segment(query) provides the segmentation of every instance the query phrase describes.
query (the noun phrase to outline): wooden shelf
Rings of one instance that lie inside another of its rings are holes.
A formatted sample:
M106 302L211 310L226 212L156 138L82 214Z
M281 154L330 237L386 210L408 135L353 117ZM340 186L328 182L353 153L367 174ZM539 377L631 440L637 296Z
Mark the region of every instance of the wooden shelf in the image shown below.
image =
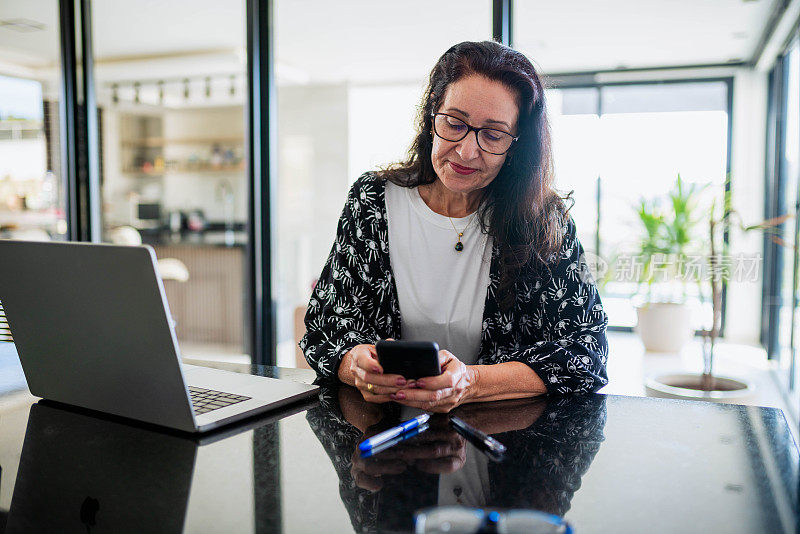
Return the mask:
M172 144L195 145L229 145L234 144L239 145L244 143L244 137L196 138L173 138L152 137L148 138L122 140L121 145L127 147L150 147L157 148Z
M215 173L243 172L246 167L242 164L215 167L213 166L184 166L162 169L164 170L153 170L147 171L140 169L127 168L122 170L122 174L131 175L154 176L162 176L168 174Z

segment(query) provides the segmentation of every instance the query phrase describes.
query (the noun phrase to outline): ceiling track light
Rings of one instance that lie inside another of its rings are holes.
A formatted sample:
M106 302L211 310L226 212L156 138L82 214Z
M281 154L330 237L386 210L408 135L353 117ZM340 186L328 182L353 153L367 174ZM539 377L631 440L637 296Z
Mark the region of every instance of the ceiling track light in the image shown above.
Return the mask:
M175 82L177 80L161 79L162 80L148 81L144 82L136 81L122 82L122 87L133 87L133 102L139 105L142 101L141 92L143 85L146 89L152 87L156 89L158 105L164 105L166 98L166 84ZM230 75L221 75L219 81L224 84L224 76L227 76L229 84L228 91L230 97L235 98L239 91L237 84L237 74L228 74ZM194 78L195 82L202 81L203 85L203 93L207 99L212 99L212 85L214 80L214 76L206 76L201 79ZM120 103L120 82L115 82L110 84L111 94L111 100L114 105ZM186 102L190 101L192 79L187 77L180 80L183 86L183 97Z

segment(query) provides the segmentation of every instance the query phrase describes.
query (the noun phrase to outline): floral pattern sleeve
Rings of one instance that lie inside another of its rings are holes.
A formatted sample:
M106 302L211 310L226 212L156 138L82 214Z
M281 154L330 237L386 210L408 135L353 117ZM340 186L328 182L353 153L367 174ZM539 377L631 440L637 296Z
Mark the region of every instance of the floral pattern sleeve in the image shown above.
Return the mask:
M393 280L390 270L384 265L388 260L388 244L386 235L385 208L381 207L374 175L365 174L355 182L350 191L338 224L336 238L327 261L311 296L305 317L306 333L299 344L309 364L321 377L336 378L339 364L344 354L358 344L373 344L380 339L390 337L399 338L399 320L394 301Z
M602 305L598 291L586 264L583 247L577 237L575 224L570 216L563 228L564 237L560 251L552 260L551 273L547 276L526 276L517 282L516 317L520 318L515 333L514 349L501 357L500 361L520 361L530 366L545 383L549 394L585 393L596 391L608 383L606 368L608 349L606 330L608 319Z

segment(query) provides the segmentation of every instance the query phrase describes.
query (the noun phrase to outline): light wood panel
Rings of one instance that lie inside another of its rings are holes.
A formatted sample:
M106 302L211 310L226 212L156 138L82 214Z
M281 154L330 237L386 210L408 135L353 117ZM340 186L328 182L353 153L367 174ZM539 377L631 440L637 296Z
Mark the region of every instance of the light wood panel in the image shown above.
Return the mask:
M165 289L171 312L176 322L176 331L179 341L244 346L244 249L240 247L190 246L155 246L157 258L176 258L187 266L190 278L187 282L164 281Z

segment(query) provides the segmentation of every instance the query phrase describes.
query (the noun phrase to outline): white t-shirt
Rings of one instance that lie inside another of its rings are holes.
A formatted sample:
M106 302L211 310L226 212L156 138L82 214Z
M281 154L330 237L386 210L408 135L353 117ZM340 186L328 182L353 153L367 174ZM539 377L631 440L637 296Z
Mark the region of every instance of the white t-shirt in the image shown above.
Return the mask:
M451 473L441 474L439 478L438 495L438 506L454 505L481 508L486 505L489 497L488 492L490 488L488 458L471 445L467 443L465 462L461 468Z
M465 218L450 219L431 210L419 195L418 189L401 187L387 181L385 192L388 226L389 254L398 294L403 340L436 341L441 349L449 351L466 364L475 364L479 355L484 305L488 286L493 239L481 232L476 212ZM462 231L463 251L457 252L454 248Z

